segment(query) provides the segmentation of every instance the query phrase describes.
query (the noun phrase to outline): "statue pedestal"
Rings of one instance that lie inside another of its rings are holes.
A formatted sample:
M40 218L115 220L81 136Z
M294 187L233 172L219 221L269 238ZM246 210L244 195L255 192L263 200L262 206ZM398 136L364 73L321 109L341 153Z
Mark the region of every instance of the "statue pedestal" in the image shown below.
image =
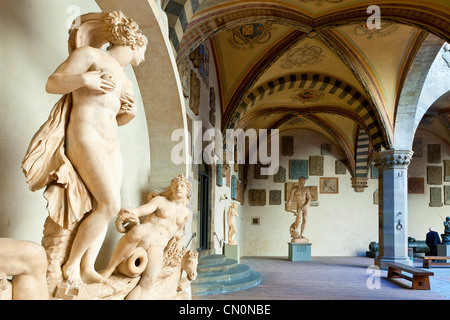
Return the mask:
M450 256L450 244L438 244L437 251L438 256ZM450 260L448 259L446 260L441 260L437 262L439 262L450 263Z
M288 242L289 249L288 260L291 261L311 261L311 243L296 243Z
M223 248L224 254L227 258L236 260L239 264L240 262L240 254L239 245L235 244L229 244L225 243Z

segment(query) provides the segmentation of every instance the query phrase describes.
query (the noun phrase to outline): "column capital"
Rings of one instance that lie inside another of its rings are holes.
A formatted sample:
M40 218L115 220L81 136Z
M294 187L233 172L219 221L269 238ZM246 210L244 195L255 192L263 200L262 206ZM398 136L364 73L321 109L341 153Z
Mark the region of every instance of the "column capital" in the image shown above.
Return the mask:
M373 157L375 166L380 169L395 168L401 169L402 168L406 169L409 165L413 155L413 151L407 150L395 150L391 149L393 150L388 150L376 152Z

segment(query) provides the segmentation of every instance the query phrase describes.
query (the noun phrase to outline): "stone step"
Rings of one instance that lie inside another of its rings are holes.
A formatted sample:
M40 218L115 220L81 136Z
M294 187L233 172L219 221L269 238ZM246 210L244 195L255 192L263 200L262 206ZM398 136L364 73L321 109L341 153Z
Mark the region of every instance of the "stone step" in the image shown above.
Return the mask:
M236 263L233 267L229 269L225 269L221 271L217 271L205 273L198 273L197 278L194 282L198 283L215 282L232 281L240 279L245 277L248 275L250 268L246 265L238 264Z
M232 259L225 259L219 263L213 264L204 264L200 265L200 263L198 264L197 269L198 274L226 271L235 267L238 265L237 261Z
M258 273L253 271L246 265L242 264L238 264L236 260L229 259L224 255L215 254L199 258L199 262L197 268L197 279L191 283L192 295L215 294L247 289L261 283L261 277Z
M192 283L191 284L192 295L197 295L216 294L236 291L243 290L250 288L257 285L261 282L261 277L259 273L249 270L247 277L232 281L216 282L198 283L200 284Z
M225 262L227 259L228 258L224 255L218 254L213 254L205 256L199 258L198 261L198 266L212 265L216 265Z

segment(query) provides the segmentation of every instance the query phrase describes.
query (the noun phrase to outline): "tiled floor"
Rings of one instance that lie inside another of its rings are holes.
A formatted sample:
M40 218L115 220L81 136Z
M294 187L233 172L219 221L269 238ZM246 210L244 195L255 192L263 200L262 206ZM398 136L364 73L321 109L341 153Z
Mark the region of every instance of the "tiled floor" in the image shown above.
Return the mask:
M260 273L262 277L262 281L258 286L245 290L223 294L194 296L192 300L450 300L450 267L433 267L429 270L434 272L434 276L430 278L431 290L411 290L411 282L403 279L395 280L387 280L387 271L372 269L373 259L365 257L313 257L311 262L293 262L284 257L242 257L240 263L248 265L251 269ZM422 260L418 259L414 261L416 267L422 268Z

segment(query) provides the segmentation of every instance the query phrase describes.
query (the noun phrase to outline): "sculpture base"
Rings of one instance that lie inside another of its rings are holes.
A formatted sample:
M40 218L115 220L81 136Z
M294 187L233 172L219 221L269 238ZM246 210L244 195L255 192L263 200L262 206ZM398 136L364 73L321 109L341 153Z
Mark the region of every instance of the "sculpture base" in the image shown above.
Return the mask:
M291 261L311 261L311 243L297 243L289 242L288 244L289 248L288 253L288 260Z
M293 238L291 239L291 243L303 244L308 243L309 243L309 239L304 237L300 237L302 238Z
M236 260L239 264L240 262L240 252L239 245L235 244L229 244L225 243L223 249L223 253L227 258Z
M447 257L450 256L450 244L438 244L437 252L438 256L443 256ZM450 260L448 259L446 260L440 260L437 262L450 263Z

